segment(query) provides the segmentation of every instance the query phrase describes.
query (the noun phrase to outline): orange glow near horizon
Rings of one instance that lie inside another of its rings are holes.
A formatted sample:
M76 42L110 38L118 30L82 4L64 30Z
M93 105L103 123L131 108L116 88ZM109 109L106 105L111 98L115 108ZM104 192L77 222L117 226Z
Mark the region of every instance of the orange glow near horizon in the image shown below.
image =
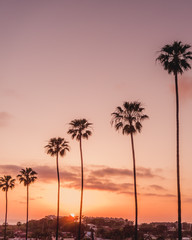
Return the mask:
M132 194L132 196L124 194L118 194L102 191L85 190L84 194L83 213L84 216L107 217L121 217L129 220L134 221L134 199ZM154 197L146 196L139 196L139 223L154 221L164 221L165 217L169 221L176 221L175 211L177 210L176 198L161 197L153 196ZM34 190L36 193L34 197L30 197L29 212L30 219L39 219L49 215L56 215L56 205L57 199L55 194L56 190L53 191L54 185L51 184L48 190L44 189L42 194L46 197L40 198L35 190L35 186L31 187L30 192L30 196L34 196ZM67 216L71 215L73 217L78 216L79 212L80 190L61 189L60 210L60 216ZM8 213L11 212L11 223L16 223L18 220L18 215L21 222L25 222L26 208L26 197L21 189L24 186L19 186L17 189L17 195L20 195L18 190L21 190L22 194L22 200L14 196L15 192L11 191L8 193L9 201ZM187 215L186 219L190 222L191 211L189 211L190 204L184 202L183 207L183 212ZM6 205L5 202L1 192L2 206ZM3 221L4 215L2 211L0 217ZM43 185L38 183L36 187L36 188L40 187L38 185ZM54 197L49 199L50 194ZM15 200L13 205L12 199L16 199ZM68 193L64 198L64 196L64 194ZM76 201L71 201L73 199Z

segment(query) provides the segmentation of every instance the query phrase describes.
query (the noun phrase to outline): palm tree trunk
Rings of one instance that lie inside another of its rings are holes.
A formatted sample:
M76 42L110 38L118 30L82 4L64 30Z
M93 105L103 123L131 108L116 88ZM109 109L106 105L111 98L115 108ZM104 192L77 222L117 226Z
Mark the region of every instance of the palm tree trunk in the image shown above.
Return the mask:
M136 169L135 158L134 143L133 139L133 135L131 132L131 140L132 150L133 162L133 166L134 182L134 187L135 203L135 240L137 240L137 227L138 223L137 222L138 212L137 197L137 192L136 177Z
M6 192L6 205L5 218L5 224L4 235L4 239L6 240L6 235L7 221L7 208L8 202L7 193L7 189Z
M178 239L181 240L182 240L182 236L181 219L181 201L180 184L180 174L179 157L179 99L178 86L178 82L177 73L175 73L175 83L176 101L176 148L177 154L176 152L177 160L177 183L178 201Z
M81 197L80 208L79 223L78 239L79 240L81 239L81 226L82 212L83 196L83 182L84 184L83 175L83 161L82 146L82 141L80 137L80 148L81 164Z
M29 201L29 186L27 183L27 211L26 224L26 240L27 240L28 234L28 215Z
M59 211L60 197L60 178L59 173L58 158L58 153L57 151L56 162L57 171L58 185L58 192L57 207L57 219L56 234L56 240L58 240L59 225Z

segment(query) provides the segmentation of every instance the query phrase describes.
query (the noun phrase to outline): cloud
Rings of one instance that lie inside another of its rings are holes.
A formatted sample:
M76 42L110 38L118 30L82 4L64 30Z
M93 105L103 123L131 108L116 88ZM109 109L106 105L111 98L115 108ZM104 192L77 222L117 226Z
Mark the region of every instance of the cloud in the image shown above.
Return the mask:
M132 171L131 171L127 169L121 169L106 167L102 168L104 169L94 170L90 173L94 176L100 177L113 176L128 176L132 175Z
M120 194L133 195L135 193L133 191L129 191L125 190L118 193ZM139 195L141 194L136 193Z
M182 198L184 202L189 203L191 204L192 202L192 198L188 196L186 196Z
M162 197L171 198L169 197L173 198L177 196L173 194L165 194L153 193L147 192L149 193L144 193L141 195L152 197Z
M36 200L43 199L43 197L39 196L40 197L34 197L29 199L30 201L33 200L31 201Z
M21 167L17 165L0 165L0 172L4 174L14 174L20 171Z
M8 112L0 112L0 127L2 127L7 126L8 122L12 117Z
M56 169L55 167L43 166L34 166L35 171L39 174L38 175L40 181L49 182L55 181L57 178ZM68 170L60 170L60 178L68 182L72 181L76 181L78 180L80 175L79 172L76 167L68 167Z
M84 185L85 189L90 190L96 190L114 192L119 192L119 193L127 189L133 188L133 184L131 183L115 183L111 180L109 179L105 179L88 176L89 177L85 177L85 181ZM64 184L64 186L69 188L80 189L80 179L79 179L76 181L72 182L68 184Z
M132 171L128 169L118 168L112 168L107 166L95 165L89 165L84 168L85 175L84 173L84 190L94 190L103 191L114 192L118 194L124 194L133 195L133 183L129 183L125 182L128 176L132 175ZM61 187L67 188L80 189L81 181L81 176L80 167L74 166L66 166L64 171L62 168L60 171ZM37 165L32 167L38 174L38 181L46 183L56 182L57 180L56 168L51 166L41 166ZM153 184L148 186L149 187L146 193L146 189L141 195L149 196L172 197L172 195L160 194L157 192L160 190L166 190L161 186ZM17 175L22 167L17 165L0 165L0 173L7 174ZM138 177L151 179L159 176L155 175L150 168L138 167Z
M160 190L161 192L161 190L165 191L167 190L163 187L159 185L154 185L156 184L148 186L152 189L159 191Z
M137 194L141 196L152 197L168 198L176 198L176 195L172 194L162 194L153 192L149 192L150 191L146 192L138 192ZM134 192L132 191L124 191L120 192L121 194L134 195Z
M31 167L38 173L38 180L45 182L49 182L56 181L57 179L56 169L55 167L45 166L37 166L39 165ZM81 168L77 167L68 167L68 170L60 170L60 177L64 179L66 181L74 181L78 179L79 179L78 174L80 177L79 171L77 171ZM2 174L17 175L22 168L26 168L25 167L16 165L0 165L0 173Z
M101 177L117 177L132 176L133 174L132 170L127 169L113 168L108 167L104 166L101 166L100 169L94 170L91 171L92 176ZM137 176L143 178L156 178L154 177L163 178L158 175L154 174L150 168L138 167L137 170Z
M107 191L114 192L119 192L121 190L121 186L120 184L116 184L112 182L109 181L106 183L107 182L97 181L94 183L87 183L85 186L86 189L93 190Z
M16 200L19 204L23 204L26 205L27 201L26 196L20 197L21 200ZM32 201L44 199L43 198L42 196L38 196L36 197L29 197L29 201Z
M113 178L122 174L124 175L128 172L127 171L126 169L124 173L122 169L117 169L117 171L115 171L115 169L105 167L102 171L102 168L100 171L107 174L109 174L109 177L103 175L96 174L96 171L88 168L85 168L85 177L84 175L85 182L84 187L85 189L94 190L106 191L113 192L121 192L125 190L126 189L133 188L133 184L131 183L114 183L112 179L110 177L114 177ZM71 166L67 166L65 170L60 170L60 176L62 187L69 188L80 189L81 180L80 177L80 167ZM41 181L45 183L49 183L57 181L56 169L55 167L45 166L35 166L31 167L38 173L38 181ZM4 174L17 175L23 166L11 165L0 165L0 170L1 174Z
M26 204L26 202L24 201L17 201L21 204Z
M150 178L159 177L159 176L151 172L153 171L149 168L139 167L137 169L137 176L139 177L146 178Z

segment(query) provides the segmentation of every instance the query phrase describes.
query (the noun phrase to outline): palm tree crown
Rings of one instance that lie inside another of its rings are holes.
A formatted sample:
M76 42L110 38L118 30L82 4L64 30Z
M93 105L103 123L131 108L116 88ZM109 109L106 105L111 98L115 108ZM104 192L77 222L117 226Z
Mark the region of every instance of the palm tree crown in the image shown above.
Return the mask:
M57 137L59 138L51 138L49 141L48 145L45 146L45 147L47 150L47 154L50 154L51 156L55 156L59 153L62 157L63 156L67 153L65 152L70 150L67 140L66 142L64 138Z
M111 123L115 125L114 126L117 131L121 129L123 134L127 134L127 135L136 133L141 131L142 126L141 122L145 119L149 118L148 117L147 115L143 114L144 108L142 107L140 102L135 102L124 102L123 107L123 108L119 106L117 107L115 112L112 113L112 119Z
M11 179L13 178L9 175L6 175L8 176L0 177L0 188L2 188L2 191L8 191L9 189L13 189L15 186L15 179Z
M19 179L20 183L22 183L23 181L24 186L30 185L31 183L35 182L36 178L37 180L37 175L36 177L37 173L33 170L31 169L33 168L27 168L25 169L21 169L20 173L22 173L17 175L17 176Z
M72 127L68 130L68 134L71 134L73 140L75 137L77 141L78 139L78 141L82 138L88 139L88 137L92 135L92 133L89 129L92 124L93 123L89 123L86 119L75 119L69 123L69 125Z
M161 54L159 56L156 60L160 62L163 66L166 71L168 71L169 74L173 73L174 75L178 73L181 74L186 70L191 69L191 65L187 61L192 59L192 52L187 50L191 47L191 46L187 44L182 44L182 42L180 41L174 41L172 45L167 44L160 50Z

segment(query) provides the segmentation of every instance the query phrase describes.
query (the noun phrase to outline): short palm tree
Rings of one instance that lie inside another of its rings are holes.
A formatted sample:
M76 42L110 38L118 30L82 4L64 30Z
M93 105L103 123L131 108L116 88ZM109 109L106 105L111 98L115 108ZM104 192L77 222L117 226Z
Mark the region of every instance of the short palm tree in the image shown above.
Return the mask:
M59 212L60 194L60 181L59 168L59 164L58 162L59 158L59 154L61 157L63 156L67 153L65 152L70 150L69 147L68 142L63 138L57 137L59 138L51 138L48 143L45 147L48 155L49 153L52 156L56 156L56 165L57 171L58 187L58 191L57 208L57 217L56 234L56 240L58 239L59 223Z
M149 118L148 117L147 115L143 114L144 109L141 104L140 102L124 102L123 107L117 106L116 111L112 113L112 120L111 122L114 126L117 131L122 129L122 134L130 135L131 137L132 154L133 158L133 164L134 184L135 205L135 240L137 240L137 225L138 211L137 194L136 173L135 153L134 146L133 135L141 131L142 127L142 126L141 122L145 119Z
M159 56L156 60L160 62L164 68L169 74L173 74L175 79L175 83L176 105L176 154L177 176L177 184L178 206L178 239L180 240L182 239L181 218L181 202L180 181L180 169L179 164L180 166L179 155L179 102L178 81L178 74L183 74L183 72L191 68L190 63L189 65L188 60L192 60L192 52L188 51L191 46L187 44L183 44L182 42L174 41L173 44L169 45L165 45L160 51L160 55Z
M28 217L29 201L29 186L30 184L35 182L37 178L37 173L31 168L27 168L25 169L21 169L20 174L17 175L17 177L19 180L19 182L25 184L23 185L27 187L27 207L26 224L26 240L27 240L28 234Z
M5 219L4 237L5 240L6 240L7 236L6 235L7 219L7 215L8 201L8 191L9 189L13 189L15 186L15 179L13 179L10 175L6 175L8 176L0 177L0 189L1 187L3 192L4 191L6 195L6 204Z
M90 128L92 125L92 123L90 123L85 119L75 119L69 123L70 127L68 131L68 135L69 133L72 137L73 140L74 138L78 141L79 141L80 150L81 166L81 193L80 210L79 221L78 240L82 239L81 238L81 225L82 213L83 195L84 178L83 171L83 162L82 143L82 139L88 139L92 134Z

